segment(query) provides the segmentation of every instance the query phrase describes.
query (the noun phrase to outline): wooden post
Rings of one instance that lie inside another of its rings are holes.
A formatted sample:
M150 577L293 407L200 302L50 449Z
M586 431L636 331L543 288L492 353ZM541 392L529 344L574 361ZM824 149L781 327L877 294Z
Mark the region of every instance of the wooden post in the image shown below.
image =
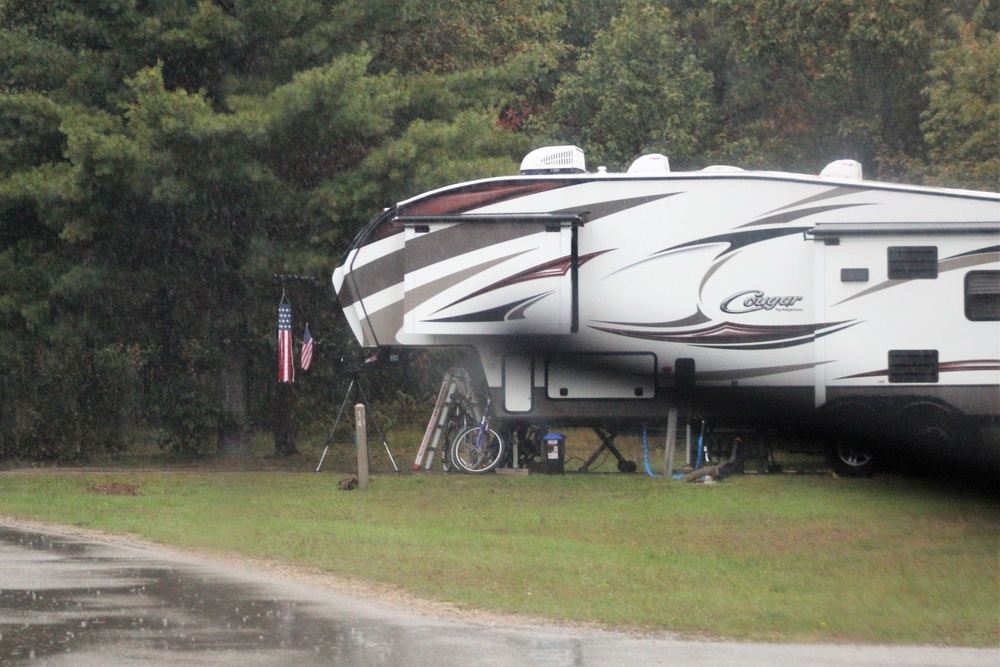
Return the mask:
M367 489L369 484L368 449L367 442L366 415L365 406L362 402L355 406L356 433L357 451L358 475L358 486L362 489Z
M664 459L663 475L667 480L672 479L673 475L673 466L676 443L678 412L677 408L670 408L668 412L668 419Z
M686 448L686 464L691 464L692 460L692 453L691 449L692 445L692 433L690 416L685 418Z
M297 451L295 426L293 417L295 397L293 391L293 385L289 383L277 383L276 390L275 409L272 424L274 440L274 456L288 456L300 453Z

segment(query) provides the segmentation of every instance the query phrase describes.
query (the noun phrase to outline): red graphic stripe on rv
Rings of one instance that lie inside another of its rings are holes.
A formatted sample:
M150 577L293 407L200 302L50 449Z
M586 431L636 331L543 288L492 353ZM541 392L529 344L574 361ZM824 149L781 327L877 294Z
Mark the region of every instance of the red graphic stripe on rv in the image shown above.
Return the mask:
M437 193L400 207L398 216L436 215L458 214L500 202L542 192L575 183L570 180L553 180L524 183L481 183Z
M693 344L741 344L751 342L768 342L814 335L817 329L830 325L823 324L819 325L766 326L746 325L729 322L722 322L709 327L697 330L681 332L673 331L649 332L639 332L596 327L600 330L634 337L671 342L681 342Z
M986 370L1000 370L1000 359L982 359L978 360L965 360L939 363L939 372L973 371Z
M512 285L533 280L565 276L570 271L572 264L572 259L569 255L531 268L508 277L465 296L447 305L436 312L443 310L483 294ZM577 267L581 266L590 260L611 250L605 250L580 256L577 261Z
M980 359L976 360L964 360L939 363L938 368L938 373L949 372L978 371L996 371L1000 370L1000 359ZM872 377L879 377L888 376L889 372L888 368L844 376L837 379L850 379Z
M702 347L738 349L769 349L793 346L810 343L818 337L825 336L858 323L848 321L800 325L783 325L767 326L739 324L727 321L696 330L684 331L663 330L659 331L641 331L590 326L597 330L617 335L656 341L687 344Z

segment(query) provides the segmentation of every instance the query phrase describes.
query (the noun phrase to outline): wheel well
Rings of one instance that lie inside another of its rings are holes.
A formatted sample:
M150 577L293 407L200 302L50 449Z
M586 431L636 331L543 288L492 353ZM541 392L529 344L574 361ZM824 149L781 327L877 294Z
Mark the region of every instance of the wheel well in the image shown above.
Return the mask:
M919 454L936 454L952 447L959 441L964 440L964 421L962 413L949 404L936 400L923 398L910 401L895 411L892 417L892 433L895 446Z
M957 408L942 400L932 397L918 396L920 397L908 396L904 397L855 397L839 399L823 406L818 413L824 427L834 425L839 419L870 419L873 425L879 426L883 429L892 429L899 418L917 411L925 412L929 410L948 419L961 420L964 416Z
M885 415L885 410L881 409L877 402L863 399L850 398L836 401L823 406L819 413L819 422L823 431L831 434L851 431L861 435L876 435L884 432L887 425Z
M910 398L905 401L897 401L893 411L893 416L897 417L918 409L931 409L942 413L951 419L957 419L963 416L961 412L951 405L941 400L929 397L920 397L918 398Z

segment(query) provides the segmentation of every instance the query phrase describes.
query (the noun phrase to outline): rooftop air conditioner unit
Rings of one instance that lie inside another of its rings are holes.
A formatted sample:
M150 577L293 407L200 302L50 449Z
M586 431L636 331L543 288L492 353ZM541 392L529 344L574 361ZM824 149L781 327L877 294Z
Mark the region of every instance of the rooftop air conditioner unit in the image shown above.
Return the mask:
M584 152L576 146L552 146L537 149L529 153L522 161L520 168L521 174L550 174L573 173L586 173L585 158Z

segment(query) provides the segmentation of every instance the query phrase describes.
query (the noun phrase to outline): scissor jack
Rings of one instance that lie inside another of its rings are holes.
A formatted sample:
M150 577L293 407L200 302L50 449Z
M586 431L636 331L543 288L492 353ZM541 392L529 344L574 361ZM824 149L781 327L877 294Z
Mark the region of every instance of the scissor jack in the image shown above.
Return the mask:
M589 458L579 470L583 472L587 472L591 466L605 450L610 451L617 459L617 469L623 473L634 473L637 469L637 464L633 461L626 460L614 444L615 435L599 427L594 427L593 430L603 443L600 446Z

